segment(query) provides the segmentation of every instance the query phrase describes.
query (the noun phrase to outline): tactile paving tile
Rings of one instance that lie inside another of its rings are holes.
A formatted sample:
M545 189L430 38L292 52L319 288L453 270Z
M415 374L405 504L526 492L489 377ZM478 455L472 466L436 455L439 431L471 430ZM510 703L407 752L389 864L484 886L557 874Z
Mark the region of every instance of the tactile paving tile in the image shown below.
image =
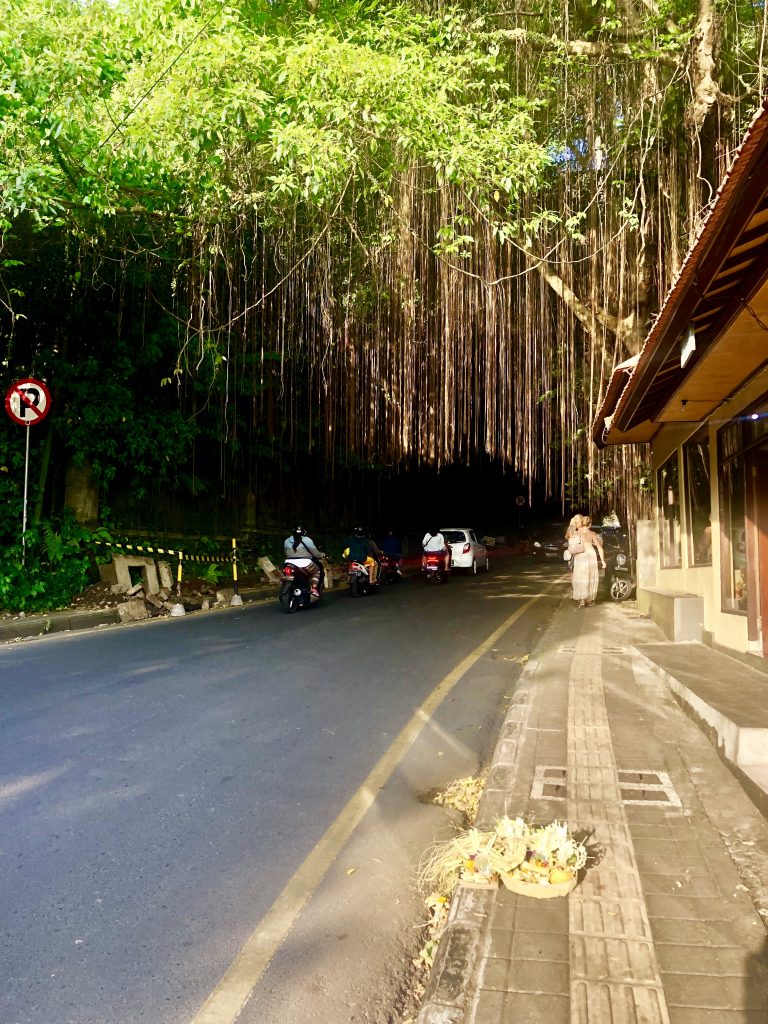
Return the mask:
M655 1024L659 1022L668 1022L669 1018L663 992L659 988L609 983L591 984L577 981L571 988L571 1024L593 1024L597 1021L606 1024Z
M595 652L597 638L585 631L576 643L574 653L584 655L573 660L570 668L567 757L567 809L570 828L590 830L589 845L595 860L579 886L569 895L570 1013L572 1024L669 1024L669 1017L636 859L623 805L627 790L616 766L603 690L601 655Z

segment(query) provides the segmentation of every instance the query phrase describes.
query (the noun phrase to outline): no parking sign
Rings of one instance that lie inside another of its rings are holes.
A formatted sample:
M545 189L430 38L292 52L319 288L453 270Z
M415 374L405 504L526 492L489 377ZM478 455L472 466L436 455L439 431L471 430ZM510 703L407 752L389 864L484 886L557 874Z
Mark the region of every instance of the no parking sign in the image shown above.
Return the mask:
M39 423L48 415L51 405L51 394L45 383L33 378L26 378L17 381L10 387L5 396L5 408L10 418L15 422L28 428ZM24 480L22 535L22 564L25 564L28 497L29 456L29 428L26 432L26 446Z
M47 386L41 381L31 378L25 378L14 383L6 394L5 399L6 410L11 419L23 426L31 426L40 422L49 414L51 403L51 397Z

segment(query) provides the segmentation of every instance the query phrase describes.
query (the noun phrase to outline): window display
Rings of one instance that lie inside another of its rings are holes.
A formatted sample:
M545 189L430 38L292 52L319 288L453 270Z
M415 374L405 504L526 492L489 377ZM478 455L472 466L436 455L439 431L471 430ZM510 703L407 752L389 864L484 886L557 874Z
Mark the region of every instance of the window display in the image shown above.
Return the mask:
M662 568L680 567L681 561L681 538L679 482L679 461L677 452L658 470L658 481L659 523L661 534L661 542L660 547Z
M711 494L710 481L710 450L708 429L699 433L684 446L685 485L688 540L688 557L690 565L710 565L712 560Z
M722 611L747 612L745 507L745 480L743 455L738 454L720 467L720 512L722 528Z

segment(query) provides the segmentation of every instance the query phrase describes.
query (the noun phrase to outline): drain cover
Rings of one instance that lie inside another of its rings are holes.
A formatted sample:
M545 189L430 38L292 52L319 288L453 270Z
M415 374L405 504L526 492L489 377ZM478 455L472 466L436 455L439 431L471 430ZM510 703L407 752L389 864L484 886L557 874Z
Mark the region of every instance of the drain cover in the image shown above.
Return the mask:
M667 773L661 771L648 769L617 769L619 789L622 804L629 805L683 807ZM540 765L535 768L530 799L566 801L568 794L568 769L563 766Z

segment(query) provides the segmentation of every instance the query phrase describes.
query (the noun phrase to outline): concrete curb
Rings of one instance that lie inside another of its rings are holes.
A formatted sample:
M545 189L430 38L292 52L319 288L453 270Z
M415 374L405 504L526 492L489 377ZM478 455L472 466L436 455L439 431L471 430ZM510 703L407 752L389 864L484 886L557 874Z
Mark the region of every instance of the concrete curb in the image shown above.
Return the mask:
M695 722L710 741L722 760L742 786L752 802L764 817L768 818L768 794L763 786L754 780L749 773L749 761L743 762L742 756L745 749L747 758L751 749L763 751L767 730L740 726L721 711L714 707L643 652L642 647L636 645L631 648L647 670L655 675L667 686L678 706Z
M119 623L119 616L115 607L87 612L54 612L38 615L32 615L0 622L0 643L5 643L44 636L54 633L84 630L107 624Z
M493 891L476 890L459 885L453 895L446 925L441 934L436 954L416 1024L465 1024L475 996L478 964L485 952L488 922L495 895ZM561 604L535 648L537 655L528 661L515 686L514 699L505 716L491 761L488 780L480 802L477 821L479 827L487 827L507 811L506 802L517 772L518 752L532 704L531 691L541 658L541 653L550 647L561 609Z
M122 623L116 607L87 611L74 611L68 610L32 615L0 621L0 644L11 643L21 640L41 638L55 633L84 631L106 625L136 625L155 622L171 616L154 617L129 623ZM241 592L244 604L254 603L263 597L267 597L273 594L276 600L277 590L274 586L265 587ZM213 606L208 611L221 611L231 606ZM195 609L190 614L202 613L202 609Z
M0 645L26 639L40 638L54 633L82 631L105 625L136 625L145 622L155 622L166 617L160 616L123 624L115 607L88 611L63 610L0 620ZM240 589L240 594L244 605L272 596L277 600L278 584L267 584L259 587ZM209 611L224 611L224 606L211 605ZM197 614L202 609L194 609L188 614ZM335 584L334 590L343 588L341 584ZM406 573L407 576L418 575L418 572ZM236 605L227 607L240 607Z

